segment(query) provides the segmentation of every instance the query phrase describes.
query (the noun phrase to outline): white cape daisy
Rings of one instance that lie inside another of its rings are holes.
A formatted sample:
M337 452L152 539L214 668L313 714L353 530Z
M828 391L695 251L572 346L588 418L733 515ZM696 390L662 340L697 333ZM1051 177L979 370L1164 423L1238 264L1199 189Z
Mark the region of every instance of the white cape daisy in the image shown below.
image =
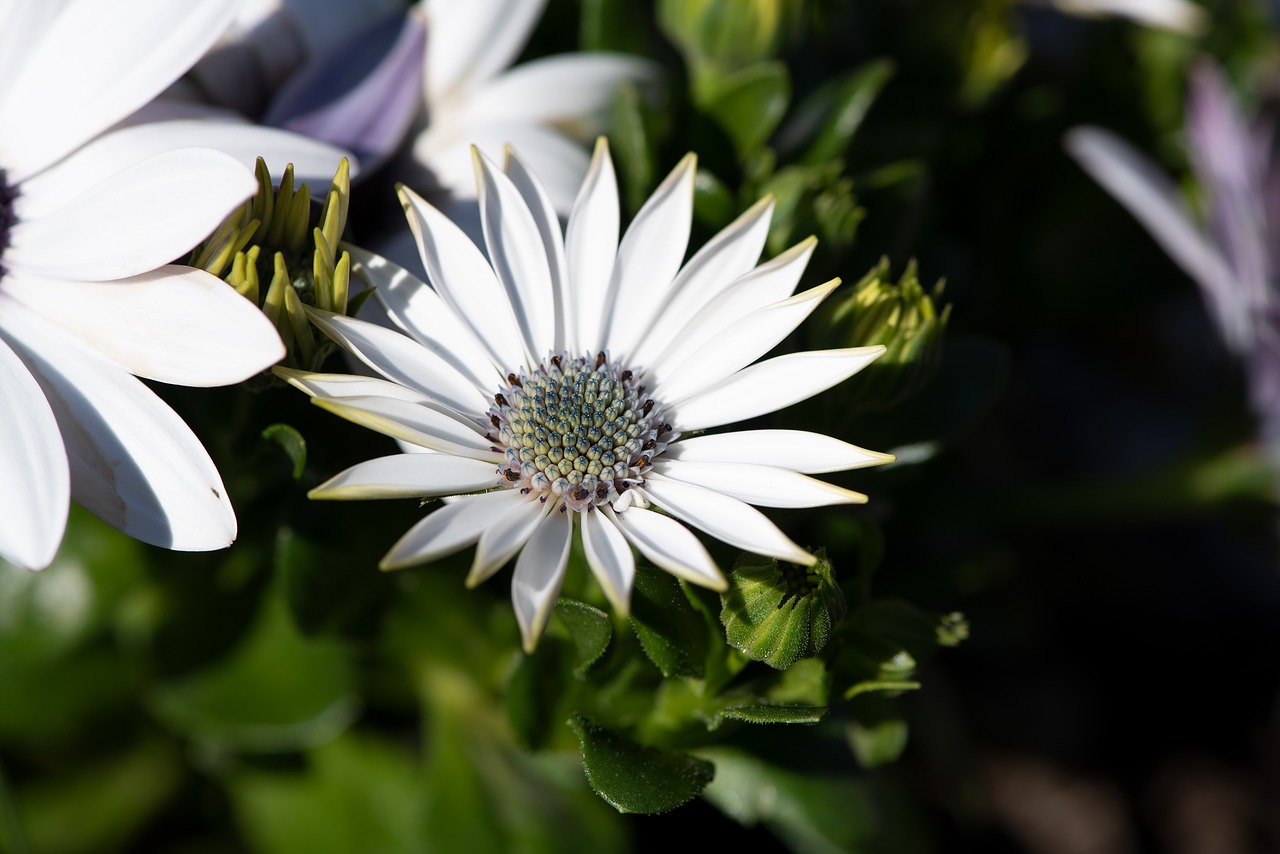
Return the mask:
M511 594L526 649L534 648L562 584L574 528L579 528L586 559L614 607L626 613L634 574L632 546L657 566L691 582L722 590L724 578L688 524L738 548L808 566L816 561L754 507L805 507L866 501L864 496L806 476L882 463L892 458L819 434L787 429L691 435L789 406L848 378L883 352L883 347L798 352L755 363L794 330L838 284L838 280L792 295L815 244L812 238L757 267L773 209L771 198L754 206L684 263L692 216L695 158L687 156L657 189L619 241L619 200L608 148L601 140L563 236L544 186L509 150L504 171L477 153L475 162L488 259L451 221L408 189L401 195L431 283L427 286L377 256L351 250L377 287L376 296L403 332L351 318L315 311L319 328L387 379L278 370L326 409L427 451L374 459L341 473L311 493L319 499L461 496L430 513L394 545L381 564L385 570L420 564L476 544L468 585L479 584L518 553Z
M34 570L50 563L62 538L71 497L121 531L150 543L185 551L221 548L233 541L237 525L222 482L206 451L184 422L136 377L199 387L237 382L273 364L284 352L275 331L258 310L217 279L184 266L162 266L189 251L257 186L251 172L225 154L206 149L140 150L100 133L143 105L188 68L227 24L231 4L216 0L57 0L0 0L0 437L0 558Z

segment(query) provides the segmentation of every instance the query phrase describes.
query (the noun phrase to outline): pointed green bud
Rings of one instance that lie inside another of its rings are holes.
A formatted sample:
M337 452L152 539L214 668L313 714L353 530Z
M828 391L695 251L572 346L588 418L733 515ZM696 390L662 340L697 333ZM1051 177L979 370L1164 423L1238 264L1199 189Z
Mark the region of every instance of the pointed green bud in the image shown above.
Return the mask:
M753 554L740 556L728 578L729 587L721 596L721 619L729 643L753 660L762 661L777 669L784 670L800 659L816 655L827 644L835 626L846 616L847 608L843 594L834 581L834 572L821 549L813 567L804 567Z
M897 284L890 281L888 259L883 260L840 300L829 300L820 324L823 344L832 347L856 347L880 344L887 348L886 353L863 371L856 386L849 387L857 405L867 409L888 409L914 393L932 377L940 358L943 338L951 306L937 307L945 283L940 280L931 292L926 292L918 281L915 263L910 263Z

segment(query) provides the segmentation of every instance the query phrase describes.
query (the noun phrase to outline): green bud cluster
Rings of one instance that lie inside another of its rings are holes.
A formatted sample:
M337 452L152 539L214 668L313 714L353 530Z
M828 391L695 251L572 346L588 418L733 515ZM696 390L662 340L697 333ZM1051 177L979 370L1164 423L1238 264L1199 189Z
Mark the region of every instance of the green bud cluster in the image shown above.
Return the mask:
M350 193L349 162L343 157L321 208L318 227L312 225L310 188L305 182L295 190L293 164L287 165L278 188L273 188L273 181L262 157L255 166L260 190L227 218L193 254L191 265L223 278L244 296L259 305L276 326L287 348L286 365L316 370L330 345L318 342L304 311L306 305L341 314L347 314L351 263L348 253L339 249L345 227Z
M937 308L945 284L940 280L930 293L918 281L915 262L910 263L897 283L890 281L888 259L883 259L841 300L830 302L821 322L823 344L836 347L857 347L881 344L887 348L886 353L864 371L856 388L856 404L867 409L884 409L895 405L915 392L933 376L940 358L943 338L950 312L950 305Z

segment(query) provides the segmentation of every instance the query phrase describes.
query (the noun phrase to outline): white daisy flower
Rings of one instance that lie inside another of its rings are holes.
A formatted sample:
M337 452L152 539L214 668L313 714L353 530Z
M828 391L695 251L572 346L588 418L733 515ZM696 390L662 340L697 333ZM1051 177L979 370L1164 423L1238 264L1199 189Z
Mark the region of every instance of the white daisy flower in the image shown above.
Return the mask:
M60 0L0 0L0 437L0 558L34 570L49 564L60 545L71 497L113 526L141 540L174 549L203 550L224 547L234 539L237 524L218 472L193 432L138 377L196 387L235 383L273 364L284 352L272 326L257 309L213 276L181 266L163 266L186 253L256 188L252 173L224 153L203 149L155 150L155 145L121 145L115 134L97 135L151 99L202 54L228 20L230 4L216 0Z
M312 316L321 329L386 379L277 370L322 407L428 453L406 453L360 463L311 491L319 499L461 496L430 513L393 546L380 565L389 570L427 562L476 544L468 586L485 580L518 553L511 592L526 650L535 646L559 593L575 526L579 530L587 561L615 609L627 612L635 565L632 546L656 566L697 584L723 590L724 578L689 525L744 550L804 565L816 561L754 507L803 507L864 502L865 496L807 476L883 463L892 458L819 434L789 429L693 434L786 407L846 379L884 352L884 347L798 352L756 362L795 329L838 284L838 280L792 295L816 242L811 238L758 267L773 207L772 198L758 203L682 264L690 234L696 161L688 155L654 193L619 241L619 203L613 165L602 139L563 235L543 185L509 149L504 171L477 152L475 162L488 258L444 215L407 189L401 197L430 280L429 287L375 255L351 250L398 330L319 311Z

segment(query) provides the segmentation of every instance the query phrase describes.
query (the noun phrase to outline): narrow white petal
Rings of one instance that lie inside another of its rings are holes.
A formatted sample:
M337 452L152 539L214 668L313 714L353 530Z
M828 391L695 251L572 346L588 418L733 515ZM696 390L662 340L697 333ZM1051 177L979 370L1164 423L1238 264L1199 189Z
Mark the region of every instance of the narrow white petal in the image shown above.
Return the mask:
M340 500L402 498L428 498L480 491L497 485L498 475L494 464L442 453L420 454L396 454L366 461L345 470L309 492L308 497L315 499Z
M525 652L532 653L548 621L563 582L571 542L572 526L569 513L554 508L540 523L519 554L512 582L512 600L522 636Z
M4 0L0 5L0 81L11 81L22 67L34 47L41 42L46 31L69 0L46 0L42 2L19 2L15 0Z
M18 204L19 221L11 231L12 243L5 253L6 264L17 270L51 278L102 280L123 278L144 273L185 255L219 225L224 217L257 190L257 182L249 170L229 156L213 150L187 148L159 154L109 176L60 209L31 220Z
M625 361L639 343L641 335L669 295L671 284L679 269L687 247L691 225L696 157L690 154L685 156L642 207L622 238L605 308L604 343L615 359Z
M525 362L525 350L511 305L489 263L470 238L440 212L411 190L401 186L399 193L430 281L436 292L462 321L466 323L475 338L489 352L490 362L509 371Z
M322 331L367 365L390 380L415 389L455 411L468 413L483 412L489 403L473 382L435 352L400 332L354 318L308 308L307 317Z
M725 494L752 505L779 508L801 508L825 506L836 504L866 504L867 495L839 487L784 468L767 465L731 462L694 462L671 460L658 463L653 469L657 474Z
M5 437L0 446L0 559L30 570L42 569L52 561L61 541L66 523L70 498L70 477L68 463L56 420L40 387L14 352L0 339L0 435Z
M481 389L488 390L494 387L504 378L465 323L460 320L435 291L403 268L380 256L344 243L343 249L350 252L353 263L352 274L366 280L374 290L375 303L384 308L390 321L447 362Z
M1139 23L1156 27L1161 27L1194 36L1203 33L1208 20L1204 9L1188 0L1050 0L1063 11L1086 16L1116 15L1129 18Z
M5 277L5 292L62 327L114 363L136 375L168 383L202 387L235 384L267 369L286 353L273 324L253 305L215 276L189 267L168 266L130 278L103 282L70 282L29 277L17 272Z
M278 376L313 397L340 398L374 396L391 398L423 405L429 404L430 400L417 391L384 379L357 375L317 373L278 366L272 370Z
M597 142L589 170L573 207L566 230L567 305L571 321L569 347L570 352L597 346L602 342L604 307L618 247L620 212L616 178L606 139L602 137Z
M554 206L541 182L519 157L514 147L509 145L505 149L504 169L523 199L537 226L549 268L554 309L555 331L551 348L556 351L566 350L567 329L572 321L567 296L565 247L560 222Z
M770 195L760 200L701 248L680 271L672 285L668 299L661 305L652 325L644 334L634 353L634 364L648 366L656 363L677 332L739 277L753 269L764 247L774 207L774 198Z
M619 54L578 52L547 57L524 63L495 78L472 93L468 103L469 114L479 121L497 120L547 124L569 129L579 138L588 137L606 130L608 111L617 88L624 83L646 83L656 79L659 67L638 57Z
M137 378L79 345L77 341L10 299L0 305L3 322L0 333L20 355L44 392L64 440L71 473L72 498L112 526L144 542L176 550L201 551L227 547L236 537L236 520L220 476L200 442L178 415Z
M590 567L617 614L624 616L628 614L635 569L634 555L629 544L616 525L604 513L594 510L579 515L584 553Z
M127 9L97 0L71 0L32 46L21 68L6 80L6 96L0 104L0 154L12 181L19 181L53 163L159 94L204 54L230 22L236 6L223 0L132 0Z
M858 372L886 350L882 345L867 347L803 352L781 356L748 366L725 380L722 384L682 401L674 410L672 419L680 431L694 431L739 421L784 408L827 389Z
M518 510L529 501L515 490L503 489L497 491L462 497L451 503L445 503L416 524L395 544L378 565L384 570L392 570L429 562L451 554L475 543L487 527L499 517Z
M652 367L655 384L654 394L663 400L674 404L694 394L717 385L731 374L749 364L777 345L811 314L839 283L837 279L751 313L742 319L732 328L709 340L680 363L669 363L661 359Z
M816 558L794 543L763 514L747 503L712 490L668 479L654 477L645 479L645 490L657 504L677 518L729 544L754 553L778 558L807 566L814 565Z
M471 0L463 4L451 0L425 0L429 39L426 69L426 92L429 106L455 91L471 87L490 78L513 62L526 43L543 11L545 0Z
M555 339L556 312L550 268L539 227L512 180L477 150L473 149L482 224L490 261L513 307L525 341L529 364L537 364L552 347Z
M491 576L509 561L527 542L550 508L550 504L526 497L524 503L511 511L495 516L479 539L472 566L466 581L467 587L475 587Z
M663 514L634 506L618 513L606 507L603 512L644 556L660 568L688 581L717 590L724 590L727 586L725 579L700 540L681 523Z
M342 398L312 398L313 403L348 420L391 437L451 454L497 463L504 458L479 431L478 426L472 427L455 417L424 405L386 397L367 396Z
M667 447L662 458L696 462L757 463L809 474L849 470L893 461L894 455L867 450L819 433L794 430L777 430L767 429L698 436L679 440Z
M816 244L816 238L810 237L800 243L736 279L725 289L711 299L695 315L683 317L683 326L672 327L663 323L667 316L663 315L647 335L641 346L643 359L637 358L636 365L661 371L660 365L677 365L702 344L730 331L736 324L754 311L788 298L793 294Z

